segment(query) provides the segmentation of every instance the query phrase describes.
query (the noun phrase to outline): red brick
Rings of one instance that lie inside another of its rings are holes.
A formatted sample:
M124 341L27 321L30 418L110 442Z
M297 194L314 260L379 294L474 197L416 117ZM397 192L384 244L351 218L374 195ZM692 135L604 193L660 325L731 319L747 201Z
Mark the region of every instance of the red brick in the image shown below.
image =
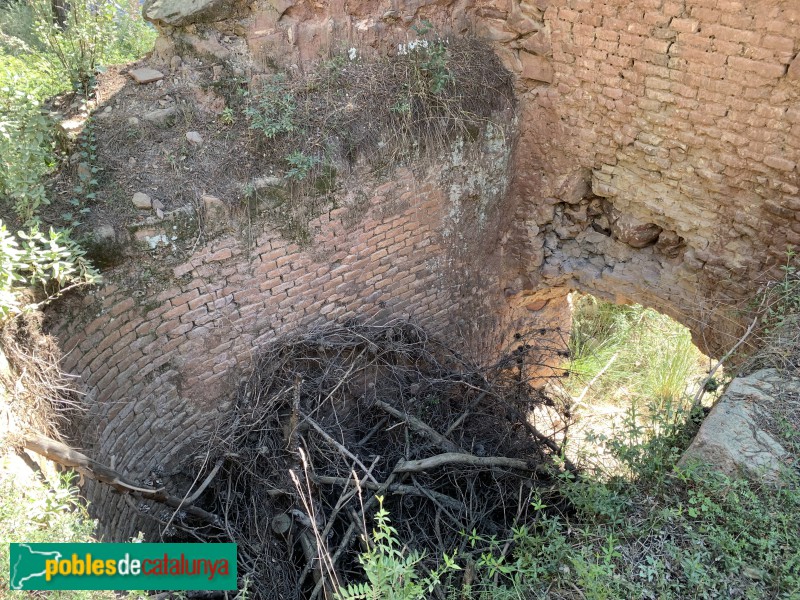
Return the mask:
M190 301L198 297L200 294L199 289L194 288L178 296L174 297L170 299L170 304L174 307L182 306L187 304ZM164 318L169 318L165 313Z
M696 19L679 18L675 17L670 21L670 27L676 31L688 33L694 33L698 31L700 25L698 20Z
M188 323L193 321L197 318L201 317L208 314L208 309L204 306L186 312L180 316L181 323Z
M750 31L732 28L721 25L712 24L702 26L702 33L708 36L732 42L743 43L753 45L758 45L761 39L761 34L754 31Z
M727 63L736 70L756 73L768 78L775 78L782 77L786 71L786 67L783 65L752 60L745 58L732 56L728 58Z
M768 156L764 159L764 163L768 166L778 170L785 171L793 171L797 164L793 161L781 156Z
M136 304L133 298L128 298L114 305L114 307L110 310L108 314L113 317L115 317L133 308Z
M768 34L764 36L760 44L765 48L782 52L792 53L794 50L794 39L782 36Z
M190 310L194 310L196 308L205 304L213 301L215 297L214 294L206 293L193 299L188 302L188 306Z

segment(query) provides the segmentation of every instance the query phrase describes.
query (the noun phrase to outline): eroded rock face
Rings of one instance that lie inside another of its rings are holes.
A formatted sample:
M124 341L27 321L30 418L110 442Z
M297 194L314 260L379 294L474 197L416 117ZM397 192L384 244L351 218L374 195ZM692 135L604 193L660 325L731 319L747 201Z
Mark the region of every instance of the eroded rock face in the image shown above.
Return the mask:
M704 463L730 476L745 475L758 481L778 482L783 471L790 468L794 459L776 438L779 415L787 410L787 403L792 400L786 390L797 390L800 385L800 380L780 374L774 369L762 369L748 376L734 379L723 396L708 415L691 445L686 451L679 464L686 466L694 462Z

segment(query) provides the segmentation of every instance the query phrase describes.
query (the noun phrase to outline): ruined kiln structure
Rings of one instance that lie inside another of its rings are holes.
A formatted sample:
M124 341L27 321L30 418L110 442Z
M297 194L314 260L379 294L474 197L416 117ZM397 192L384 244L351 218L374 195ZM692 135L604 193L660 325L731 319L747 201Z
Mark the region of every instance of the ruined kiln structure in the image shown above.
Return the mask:
M427 20L443 38L471 36L488 41L513 79L515 104L497 119L506 125L484 131L464 149L457 145L437 160L380 176L359 176L341 190L339 206L311 222L312 240L301 247L266 225L249 241L224 224L229 214L211 198L199 204L199 215L218 230L176 258L159 262L156 293L142 283L141 269L117 267L99 290L64 305L51 326L67 354L66 369L80 375L89 408L81 440L88 453L132 477L145 478L157 464L167 472L188 454L197 435L212 424L260 345L285 332L333 320L410 318L478 355L507 340L519 327L565 325L567 292L577 289L621 302L638 302L655 307L689 326L698 342L715 353L730 346L740 332L735 310L785 255L787 245L800 245L800 56L800 7L794 0L460 0L308 1L148 0L143 11L162 32L150 64L166 71L190 55L251 79L278 69L301 70L324 56L354 48L359 56L390 54L418 36L412 26ZM103 526L117 540L143 527L120 497L96 486L88 489L89 498L111 516ZM140 241L172 229L172 221L149 223Z

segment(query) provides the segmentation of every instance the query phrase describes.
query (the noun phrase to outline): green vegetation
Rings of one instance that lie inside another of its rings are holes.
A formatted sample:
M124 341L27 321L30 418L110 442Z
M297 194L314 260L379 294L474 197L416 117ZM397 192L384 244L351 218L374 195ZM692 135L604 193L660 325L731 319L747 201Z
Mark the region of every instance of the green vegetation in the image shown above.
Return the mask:
M95 77L104 64L134 60L152 47L156 31L141 20L138 2L132 0L122 7L116 2L80 0L68 3L68 8L55 18L50 0L15 0L0 7L0 199L25 229L14 238L1 221L0 258L3 262L0 316L15 314L25 306L18 293L23 285L42 284L45 299L53 298L57 286L94 283L98 274L90 267L77 243L70 239L70 229L51 230L48 237L39 232L48 229L41 225L41 209L50 204L46 179L57 167L61 157L72 151L58 133L57 125L44 105L51 97L64 92L76 92L84 107L93 92ZM91 126L78 139L76 151L81 159L78 170L79 182L70 201L72 209L61 214L61 225L75 227L90 209L87 205L95 196L97 166Z
M420 37L401 46L396 56L384 58L361 58L355 48L336 55L304 75L277 73L251 91L245 91L235 79L226 82L228 105L244 104L243 111L265 157L279 167L299 156L314 157L314 164L307 169L290 171L290 177L296 180L308 177L310 184L326 167L348 168L360 157L377 168L401 164L429 152L439 150L458 136L471 140L482 127L492 122L495 112L511 105L510 79L489 48L475 40L445 40L434 32L428 22L413 27ZM234 114L224 118L232 123Z
M43 180L56 166L53 132L55 124L42 110L39 102L33 95L4 86L0 91L0 196L12 203L13 208L21 221L27 223L34 221L40 208L49 203Z
M4 541L0 548L0 570L4 575L9 573L10 557L9 542L44 543L67 542L82 543L94 541L92 536L96 523L90 518L74 484L74 473L54 475L47 481L37 479L30 472L30 477L14 476L5 468L0 471L0 538ZM97 592L75 591L71 592L51 592L52 596L65 599L86 600L93 598L113 598L112 592ZM11 597L34 597L32 592L10 592L5 585L0 584L0 592L4 592Z
M755 303L762 316L761 327L756 344L758 349L748 360L744 367L747 371L765 367L771 367L783 370L800 369L800 264L795 250L790 247L787 251L785 262L779 266L779 276L771 283L765 286Z
M77 171L78 180L72 191L74 195L69 200L71 211L60 214L64 225L71 228L78 227L81 223L80 219L91 210L87 204L95 200L98 183L97 176L101 169L97 163L97 149L93 123L87 122L82 133L77 137L76 146L77 154L80 160Z
M360 562L364 569L368 583L353 584L339 590L336 596L338 600L367 600L380 598L387 600L425 600L438 585L445 573L461 570L453 559L444 554L442 567L424 575L420 574L423 556L415 551L405 552L398 538L398 532L391 524L388 511L383 508L383 497L377 497L380 507L375 516L375 528L367 541L369 548L360 557Z
M665 315L640 306L617 306L586 295L578 298L575 304L573 331L570 341L570 362L568 366L571 375L566 384L566 389L575 396L602 371L602 375L595 380L587 391L585 402L591 405L601 400L624 406L635 406L641 409L653 404L655 410L679 405L684 397L691 379L702 374L703 356L693 344L690 331Z
M55 297L70 287L95 283L99 280L99 275L85 259L83 249L70 239L67 232L50 229L48 234L41 233L35 225L28 233L20 232L15 236L10 233L4 224L0 221L0 321L25 310L33 309ZM37 302L25 302L25 291L34 287L38 287Z
M0 471L0 539L4 540L0 548L0 570L4 575L9 573L10 557L9 543L15 542L38 543L93 543L96 523L89 515L76 485L77 475L72 471L46 476L28 471L21 475L13 476L11 470L5 465ZM65 600L110 600L121 596L113 591L76 591L46 591L47 597ZM12 598L31 598L42 597L42 592L9 591L4 577L0 582L0 595ZM122 596L130 600L146 597L141 593L131 591Z
M49 0L14 0L0 10L0 88L15 80L27 82L25 90L36 95L41 100L69 89L80 91L86 95L90 94L96 73L103 65L122 63L137 59L151 49L156 36L155 30L140 19L138 2L131 0L121 5L111 1L93 2L86 0L70 2L61 19L54 19L53 6Z

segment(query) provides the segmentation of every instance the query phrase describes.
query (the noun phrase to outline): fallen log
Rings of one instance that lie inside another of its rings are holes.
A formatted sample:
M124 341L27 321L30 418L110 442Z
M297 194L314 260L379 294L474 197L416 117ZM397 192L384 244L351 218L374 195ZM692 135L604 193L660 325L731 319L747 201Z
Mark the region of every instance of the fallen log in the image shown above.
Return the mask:
M25 448L43 456L63 466L73 468L81 474L94 480L112 487L121 493L126 494L135 493L144 498L184 511L188 514L217 526L221 521L219 517L191 504L185 500L169 494L162 488L139 487L136 482L129 480L115 470L92 459L80 452L62 443L40 434L32 434L23 439L21 445Z

